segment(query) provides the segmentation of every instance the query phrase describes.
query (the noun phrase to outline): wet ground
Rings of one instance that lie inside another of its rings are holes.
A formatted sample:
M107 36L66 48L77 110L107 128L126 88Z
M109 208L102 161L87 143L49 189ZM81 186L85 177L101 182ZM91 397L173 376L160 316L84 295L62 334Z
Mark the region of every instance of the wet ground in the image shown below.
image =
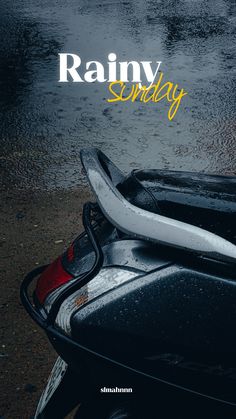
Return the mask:
M0 107L1 130L1 162L3 166L4 184L24 188L51 188L72 186L82 182L79 159L79 148L93 144L114 158L124 171L132 167L153 167L222 172L234 171L236 167L235 154L235 59L236 23L235 2L231 0L194 1L190 0L155 1L75 0L60 2L55 0L21 1L17 0L13 2L4 1L0 7L1 30ZM176 117L170 122L167 118L166 108L162 104L122 103L106 103L109 96L107 83L58 83L59 71L58 52L73 52L79 54L83 61L96 60L106 64L108 52L115 52L119 60L161 60L166 80L170 80L185 88L189 95L184 98Z
M2 326L1 361L3 365L3 386L0 416L6 419L29 419L55 356L44 337L24 313L18 298L19 285L23 275L39 263L46 263L63 249L79 230L81 205L87 196L84 177L79 160L79 148L93 145L103 150L126 172L135 167L152 167L220 173L236 173L235 106L235 71L236 5L233 0L187 0L157 1L73 0L69 1L45 0L6 0L0 4L0 145L2 224L0 241L3 252L3 266L1 270L1 322ZM59 52L71 52L79 54L83 61L96 60L106 64L108 52L115 52L119 61L132 60L162 61L161 69L166 79L178 84L188 92L172 122L167 119L167 107L160 103L108 103L108 84L58 83L59 70L58 57Z
M31 193L23 192L20 197L18 193L2 194L3 201L0 215L1 233L0 245L1 249L1 282L0 315L1 320L0 335L0 360L1 366L0 371L0 419L30 419L33 415L41 393L46 383L50 371L57 355L52 349L45 335L28 316L19 301L19 286L25 274L39 265L43 265L56 258L69 244L81 230L81 219L82 203L90 198L87 190L78 189L74 191L60 191L48 193L42 192Z

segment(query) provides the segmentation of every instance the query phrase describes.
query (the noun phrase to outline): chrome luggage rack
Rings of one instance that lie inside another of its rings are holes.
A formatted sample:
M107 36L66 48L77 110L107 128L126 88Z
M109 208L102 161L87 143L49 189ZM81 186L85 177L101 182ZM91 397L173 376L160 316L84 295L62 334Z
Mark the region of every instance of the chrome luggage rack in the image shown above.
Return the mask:
M236 245L217 235L199 227L139 208L126 200L116 187L117 180L120 176L120 172L108 158L100 151L94 148L81 150L81 160L97 202L103 214L109 221L121 231L134 237L152 241L164 245L169 246L191 252L208 259L229 263L236 263Z

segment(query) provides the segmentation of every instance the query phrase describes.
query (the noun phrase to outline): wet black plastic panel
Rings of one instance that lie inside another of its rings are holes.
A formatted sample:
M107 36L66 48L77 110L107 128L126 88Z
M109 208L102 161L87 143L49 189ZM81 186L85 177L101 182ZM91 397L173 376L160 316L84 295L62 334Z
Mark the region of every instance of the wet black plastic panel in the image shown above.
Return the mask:
M132 280L80 309L73 317L71 321L73 338L87 347L109 357L155 377L214 397L236 402L235 386L236 376L236 337L234 327L236 320L236 282L184 268L177 266L172 266L161 269L154 273Z
M118 266L132 269L143 272L149 272L160 267L165 266L171 263L171 259L166 256L162 250L162 254L157 246L141 240L124 239L122 240L116 240L103 246L103 250L104 258L103 267L114 266ZM65 253L63 260L64 267L73 275L79 275L88 270L94 262L95 256L93 252L90 252L82 257L80 256L80 252L78 247L78 253L72 262L67 263Z

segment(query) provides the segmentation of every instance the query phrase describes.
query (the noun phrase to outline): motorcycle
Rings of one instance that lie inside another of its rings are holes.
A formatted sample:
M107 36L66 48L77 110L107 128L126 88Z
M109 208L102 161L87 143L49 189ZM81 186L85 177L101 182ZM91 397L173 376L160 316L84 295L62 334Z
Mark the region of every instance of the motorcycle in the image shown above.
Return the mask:
M45 332L59 356L37 407L35 419L63 419L77 406L76 419L90 419L199 418L200 414L205 417L236 418L236 340L234 328L236 320L236 177L199 174L187 172L160 170L135 170L126 177L100 150L92 149L81 150L81 160L96 200L85 204L83 211L84 232L73 242L66 252L49 265L37 268L25 277L21 286L21 300L28 313ZM29 293L29 285L36 281L33 292Z

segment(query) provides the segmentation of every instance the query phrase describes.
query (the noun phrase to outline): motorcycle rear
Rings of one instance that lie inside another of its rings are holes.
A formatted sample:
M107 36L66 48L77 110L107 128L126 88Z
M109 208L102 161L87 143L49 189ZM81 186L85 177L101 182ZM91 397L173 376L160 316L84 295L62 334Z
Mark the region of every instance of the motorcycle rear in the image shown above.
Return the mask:
M35 419L64 418L74 407L79 406L75 417L91 419L198 417L210 410L212 417L236 417L236 396L235 392L236 366L235 354L236 344L234 329L236 322L235 300L236 296L235 270L236 262L236 178L156 170L152 171L136 171L125 177L107 157L96 149L82 151L82 160L97 202L85 204L83 215L84 232L74 242L66 252L50 265L36 269L27 275L21 287L21 299L27 311L45 332L59 356L40 401L35 415ZM28 286L36 279L33 302L28 293Z

